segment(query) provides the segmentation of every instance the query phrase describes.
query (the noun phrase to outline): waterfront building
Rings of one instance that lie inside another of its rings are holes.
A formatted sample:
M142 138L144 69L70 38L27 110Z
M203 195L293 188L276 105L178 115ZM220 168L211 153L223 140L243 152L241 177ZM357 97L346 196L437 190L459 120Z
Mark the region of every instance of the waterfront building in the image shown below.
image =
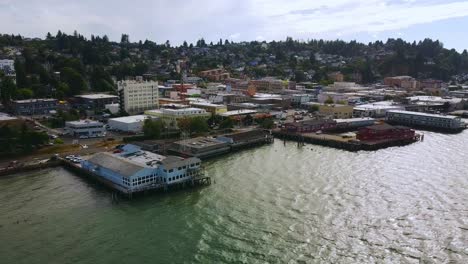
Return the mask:
M340 129L353 129L361 127L369 126L373 125L377 121L373 118L370 118L367 117L363 118L359 118L339 119L334 119L337 123L337 128Z
M331 130L336 129L337 123L336 121L329 119L321 119L317 120L302 120L304 121L286 123L284 126L283 131L291 133L309 133L313 132Z
M153 81L144 81L140 79L138 80L129 80L121 81L117 83L119 96L120 110L131 114L138 113L151 109L155 109L159 107L159 96L158 83Z
M178 128L178 122L180 119L189 118L202 117L207 119L212 115L205 110L198 108L183 108L181 109L165 109L151 110L145 111L146 115L157 117L161 119L169 128Z
M330 105L326 104L324 105L319 105L319 114L326 116L331 117L335 119L339 119L352 118L353 116L353 106L347 105L334 104Z
M411 126L417 126L429 128L457 131L466 128L466 124L462 121L460 117L455 116L451 115L444 115L432 114L416 112L396 110L392 110L387 112L387 119L389 122L399 124Z
M69 121L65 123L65 130L66 134L76 137L84 138L95 137L102 137L106 135L106 131L103 123L97 121L87 120L82 120L78 121Z
M111 130L115 130L124 132L135 133L141 133L143 129L144 121L148 119L157 119L156 117L152 117L145 115L136 115L132 116L128 116L116 118L112 118L108 120L108 125Z
M221 154L229 152L230 148L229 143L221 141L215 138L207 137L196 137L198 138L193 138L179 141L175 142L169 147L169 151L177 154L183 156L188 156L193 157L204 158Z
M399 126L393 126L386 124L379 124L362 128L357 132L356 137L358 140L365 141L372 141L393 140L407 140L414 139L416 135L414 130L407 127Z
M164 156L142 150L139 146L129 144L124 146L120 149L120 153L109 153L105 152L97 153L89 159L81 161L81 167L86 170L130 192L135 192L155 188L159 186L165 186L190 181L200 175L201 160L197 158L183 158L175 156Z
M81 106L87 109L91 109L100 110L105 109L106 104L113 104L118 103L119 99L119 97L114 95L104 94L88 94L86 95L78 95L74 97L77 99L76 105Z
M26 100L18 100L12 101L12 106L15 114L20 115L47 115L51 113L51 111L56 111L58 104L58 99L28 99Z

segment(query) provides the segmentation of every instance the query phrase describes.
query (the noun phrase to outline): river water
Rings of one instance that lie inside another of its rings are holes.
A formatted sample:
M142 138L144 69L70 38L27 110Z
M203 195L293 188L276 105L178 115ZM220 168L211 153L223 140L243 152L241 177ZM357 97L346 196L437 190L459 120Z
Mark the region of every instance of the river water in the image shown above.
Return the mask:
M132 200L113 201L111 192L97 184L82 179L63 169L54 169L0 178L0 263L450 263L468 263L468 130L460 134L452 135L425 132L425 141L402 147L389 148L373 152L350 152L312 145L297 147L296 143L276 140L274 144L246 150L205 162L206 173L213 178L214 184L206 188L143 196Z

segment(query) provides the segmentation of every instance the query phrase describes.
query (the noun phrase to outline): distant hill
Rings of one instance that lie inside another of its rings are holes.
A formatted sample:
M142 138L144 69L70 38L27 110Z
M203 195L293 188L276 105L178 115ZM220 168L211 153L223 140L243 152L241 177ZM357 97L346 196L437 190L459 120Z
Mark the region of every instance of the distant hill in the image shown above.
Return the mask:
M468 54L466 50L461 53L444 48L442 43L427 38L423 41L410 43L399 39L389 39L385 42L379 41L365 44L354 41L347 42L339 40L332 41L316 40L301 42L288 38L284 41L262 42L258 41L235 43L220 39L218 43L207 43L202 38L194 44L185 43L180 46L171 46L170 42L159 44L149 41L131 42L128 35L123 34L120 42L112 42L105 36L92 36L89 40L76 32L70 35L60 31L54 36L49 33L45 39L29 39L21 36L7 35L0 35L0 58L8 58L15 59L16 85L12 85L7 76L2 76L2 101L12 98L49 97L62 98L85 92L115 92L115 80L120 80L128 76L143 75L157 80L180 79L183 71L195 76L198 71L224 66L235 77L259 78L266 76L273 76L298 81L328 82L330 72L341 72L346 80L370 83L387 76L408 75L419 78L432 78L448 81L455 75L468 73Z

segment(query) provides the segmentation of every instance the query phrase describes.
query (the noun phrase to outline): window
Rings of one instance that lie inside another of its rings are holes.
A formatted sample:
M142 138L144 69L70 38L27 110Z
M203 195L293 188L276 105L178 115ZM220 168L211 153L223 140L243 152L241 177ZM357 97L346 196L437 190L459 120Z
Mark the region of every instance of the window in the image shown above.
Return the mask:
M171 169L170 168L169 173L171 173L175 170Z

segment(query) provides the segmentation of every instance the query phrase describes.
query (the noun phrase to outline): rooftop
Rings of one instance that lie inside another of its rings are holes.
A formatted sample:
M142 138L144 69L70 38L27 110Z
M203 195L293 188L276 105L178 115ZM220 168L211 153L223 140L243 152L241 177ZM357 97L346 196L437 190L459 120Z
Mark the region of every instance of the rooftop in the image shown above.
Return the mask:
M388 113L395 113L409 115L418 116L422 116L438 118L454 119L458 119L461 118L456 116L450 115L445 115L433 114L418 112L409 111L397 110L390 110L392 111L388 111Z
M196 137L198 138L193 138L185 140L183 140L175 142L175 144L183 145L188 146L192 148L201 148L218 145L223 144L225 143L214 138L206 137Z
M84 125L88 124L101 125L103 126L104 124L98 121L90 120L80 120L78 121L67 121L66 124L75 126Z
M226 117L240 115L254 114L258 112L255 110L242 109L238 110L228 111L224 113L219 114L222 116Z
M115 118L109 119L109 121L115 121L125 123L131 123L144 121L146 119L150 119L150 117L146 115L134 115L132 116L127 116Z
M117 156L110 153L102 152L94 155L88 161L95 164L113 171L118 173L126 177L130 177L141 170L146 168L140 164L135 163L128 160L122 157Z
M85 95L77 95L76 97L87 99L103 99L118 98L118 96L106 94L89 94Z
M5 113L0 112L0 121L5 121L16 120L19 119L13 116L11 116Z
M25 103L42 102L52 102L57 101L57 99L49 98L46 98L42 99L30 99L22 100L18 100L12 101L15 103Z

